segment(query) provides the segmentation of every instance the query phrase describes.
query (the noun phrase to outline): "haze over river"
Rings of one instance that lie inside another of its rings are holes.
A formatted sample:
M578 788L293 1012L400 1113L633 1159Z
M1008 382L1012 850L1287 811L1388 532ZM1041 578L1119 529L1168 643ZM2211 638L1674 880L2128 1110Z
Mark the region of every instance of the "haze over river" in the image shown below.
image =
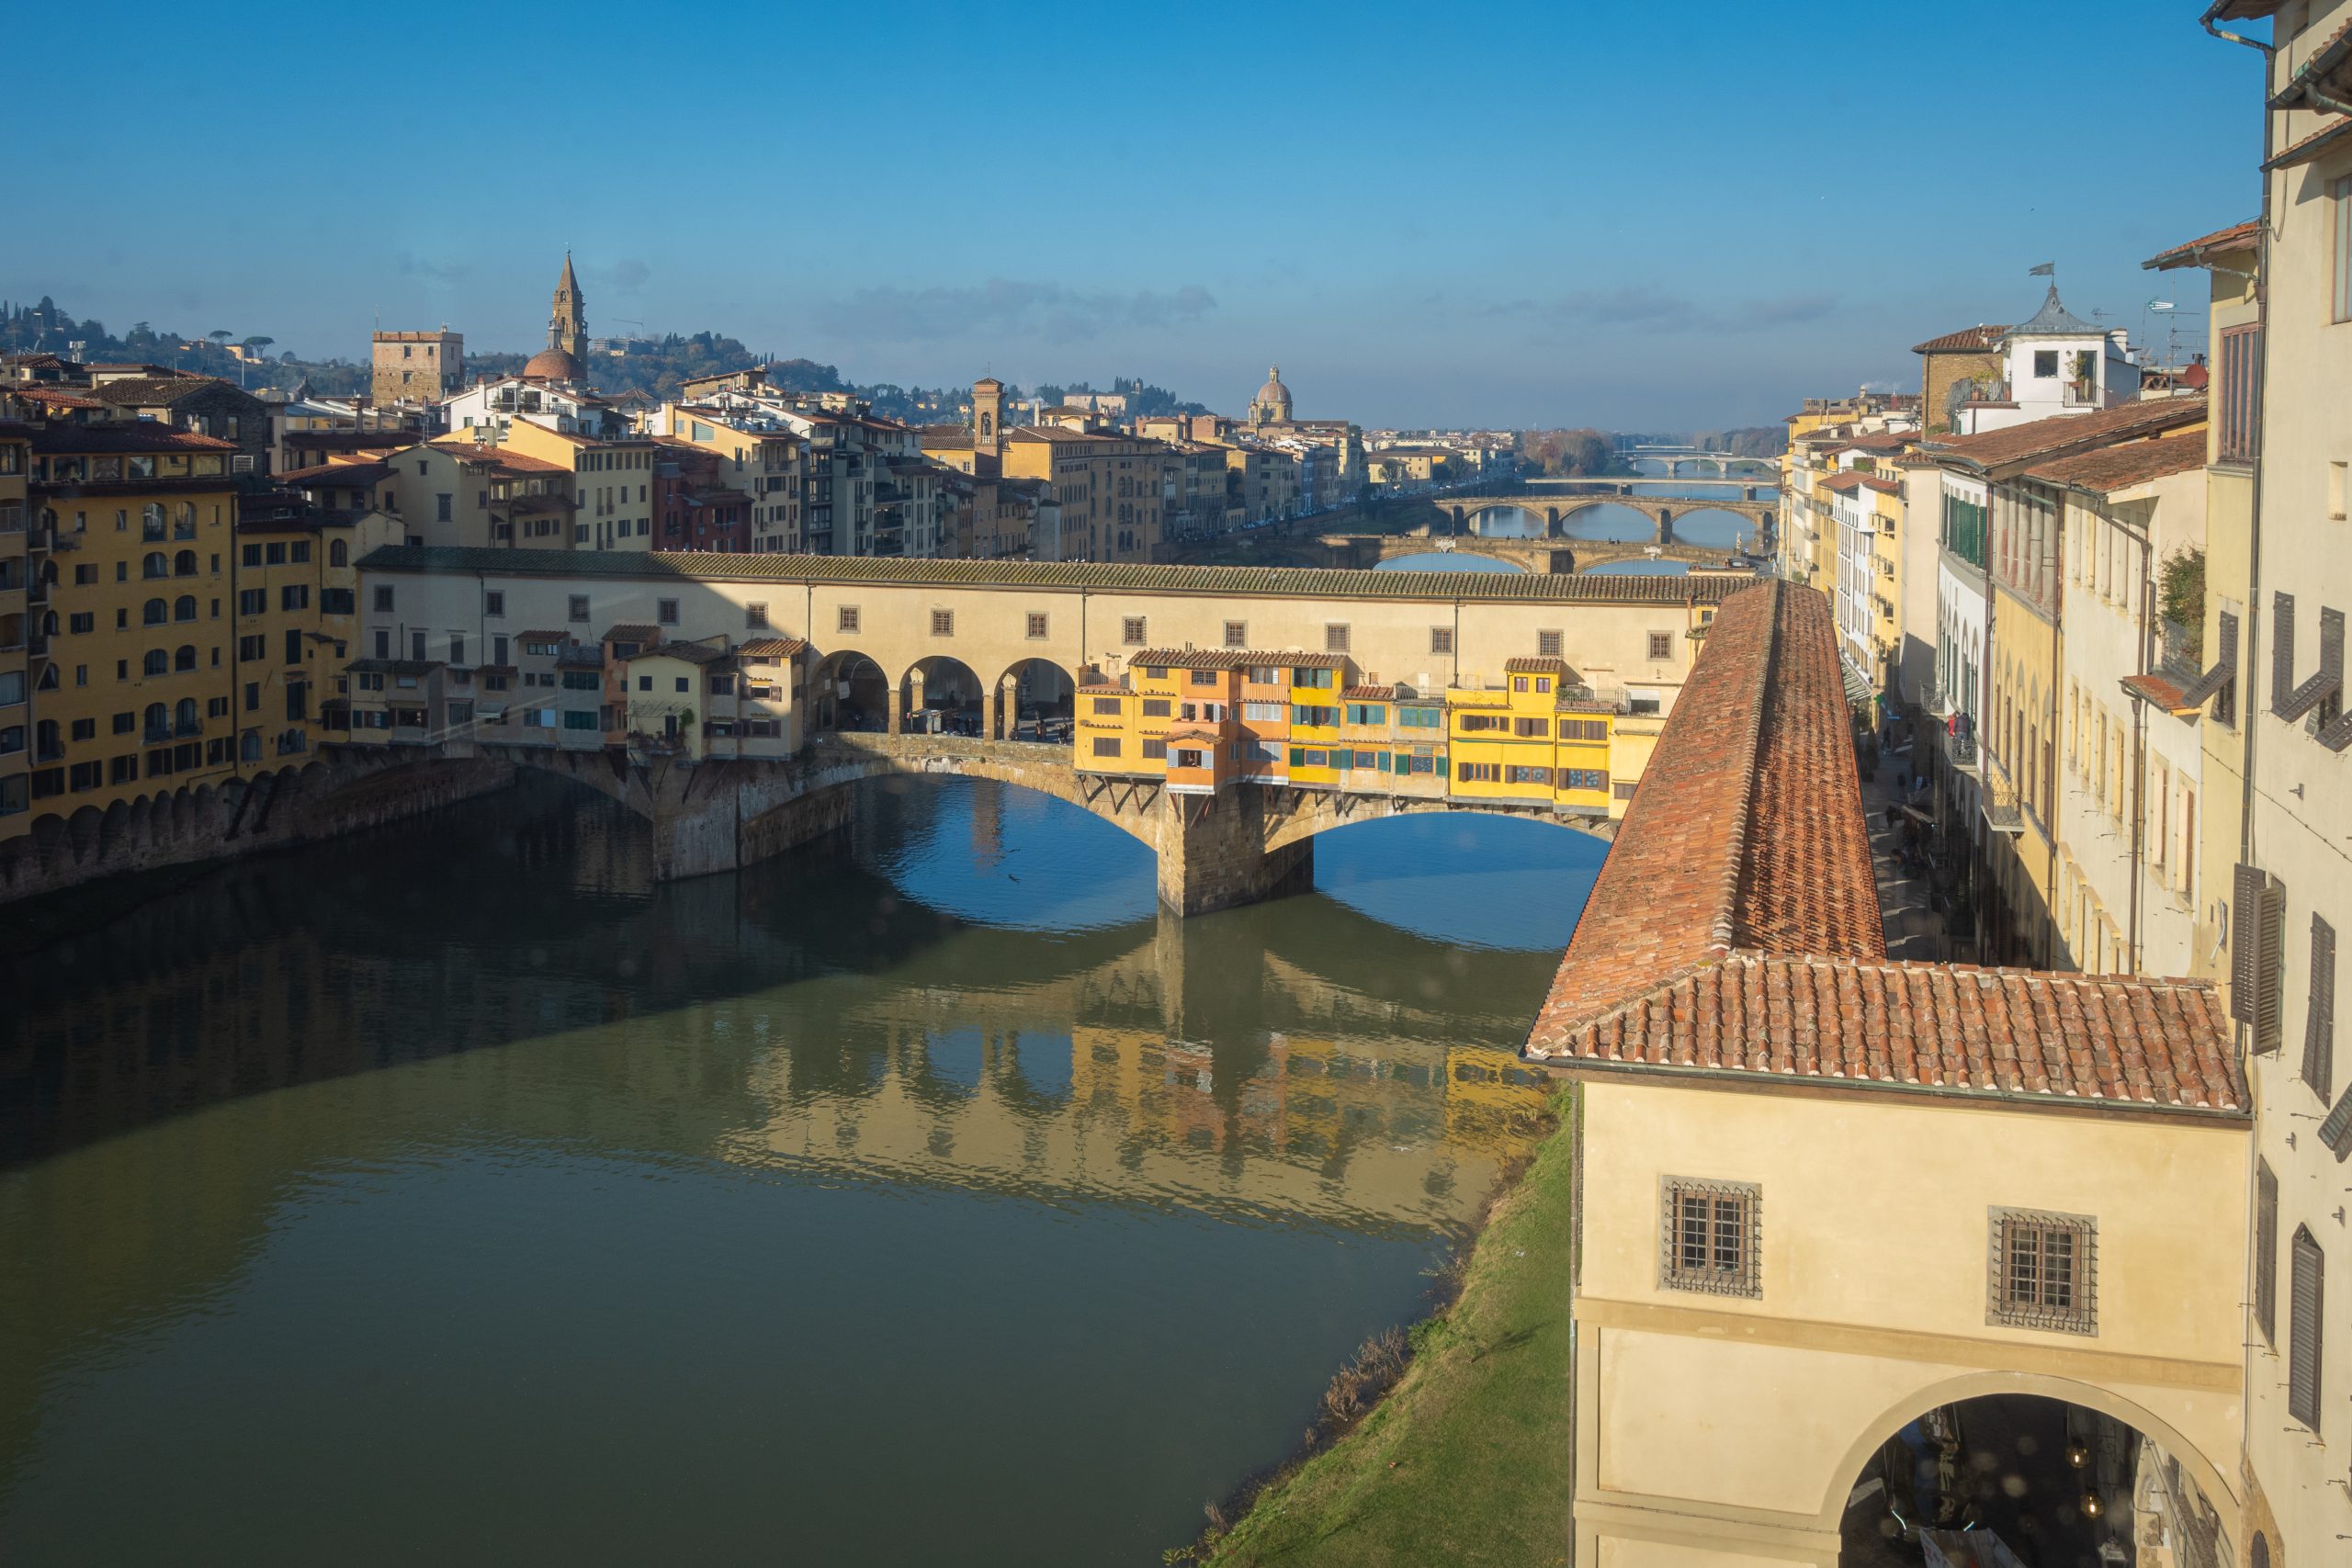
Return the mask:
M1347 828L1318 840L1317 893L1182 923L1158 916L1148 852L1076 807L995 784L927 780L866 785L852 840L717 878L650 886L643 827L607 804L545 780L418 822L229 867L115 921L0 965L12 1010L0 1063L0 1551L6 1562L1150 1562L1197 1529L1204 1503L1293 1450L1330 1373L1366 1336L1419 1312L1433 1268L1533 1127L1541 1095L1514 1057L1602 856L1598 840L1538 822L1430 816Z

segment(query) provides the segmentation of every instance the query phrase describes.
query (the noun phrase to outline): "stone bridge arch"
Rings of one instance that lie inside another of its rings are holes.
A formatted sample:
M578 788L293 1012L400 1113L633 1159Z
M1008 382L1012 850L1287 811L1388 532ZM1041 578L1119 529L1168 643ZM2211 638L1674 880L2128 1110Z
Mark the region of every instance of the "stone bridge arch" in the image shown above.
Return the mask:
M1547 805L1518 806L1442 797L1421 798L1357 795L1328 791L1280 790L1281 807L1264 839L1269 853L1307 844L1325 832L1364 822L1441 813L1510 818L1557 826L1608 840L1614 839L1614 823L1606 817L1558 812Z

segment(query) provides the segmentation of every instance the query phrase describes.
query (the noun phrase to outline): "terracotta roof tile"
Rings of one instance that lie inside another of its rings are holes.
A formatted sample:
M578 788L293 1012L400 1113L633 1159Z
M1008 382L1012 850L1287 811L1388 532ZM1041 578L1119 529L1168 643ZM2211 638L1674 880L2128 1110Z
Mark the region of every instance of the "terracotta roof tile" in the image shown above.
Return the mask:
M1979 324L1934 338L1915 345L1912 351L1918 354L1951 352L1989 352L1996 348L2008 329L2003 325Z
M808 649L809 645L801 638L764 637L747 640L733 650L739 655L758 658L783 658L796 656Z
M2075 486L2087 490L2110 492L2203 467L2207 454L2207 434L2201 429L2187 433L2130 442L2040 464L2027 470L2030 477L2051 483Z
M1934 1091L2018 1100L2243 1115L2248 1104L2213 987L2200 981L1987 969L1887 960L1838 656L1826 598L1814 590L1770 582L1726 600L1666 727L1525 1047L1531 1059L1581 1068L1815 1079L1879 1091Z
M2203 266L2213 254L2254 248L2258 242L2260 228L2259 220L2249 220L2172 247L2143 263L2143 270L2165 270L2187 266Z
M2144 400L2077 415L2060 415L1971 435L1928 437L1927 445L1939 454L1963 457L1987 468L2062 456L2088 447L2153 434L2205 421L2208 400L2200 395Z

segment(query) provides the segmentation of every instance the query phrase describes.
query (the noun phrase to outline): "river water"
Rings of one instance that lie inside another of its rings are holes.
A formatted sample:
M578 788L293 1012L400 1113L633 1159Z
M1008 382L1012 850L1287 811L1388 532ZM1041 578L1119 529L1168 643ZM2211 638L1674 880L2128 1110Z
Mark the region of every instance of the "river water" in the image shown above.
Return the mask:
M202 1561L250 1563L739 1562L1003 1564L1149 1562L1198 1529L1203 1504L1294 1449L1329 1373L1366 1335L1410 1316L1502 1162L1527 1145L1541 1095L1513 1058L1600 863L1598 841L1543 823L1430 816L1346 828L1318 841L1317 893L1182 923L1157 916L1148 852L1077 807L985 783L867 784L850 840L722 877L650 886L644 829L604 802L545 780L411 824L238 865L0 970L11 1007L0 1046L0 1558L12 1564Z

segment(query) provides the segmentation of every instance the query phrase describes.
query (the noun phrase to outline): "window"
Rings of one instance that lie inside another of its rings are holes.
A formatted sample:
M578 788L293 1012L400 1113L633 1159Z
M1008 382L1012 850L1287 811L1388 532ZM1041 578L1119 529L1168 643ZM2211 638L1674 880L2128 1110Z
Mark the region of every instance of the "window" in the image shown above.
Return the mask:
M1604 720L1563 719L1558 721L1557 735L1560 739L1596 742L1605 742L1609 738L1609 724Z
M2341 176L2328 183L2333 244L2332 273L2332 319L2338 323L2352 320L2352 176Z
M1549 767L1512 765L1508 768L1506 782L1515 784L1550 785L1551 781Z
M595 730L601 728L601 718L597 713L591 711L567 711L562 715L563 722L562 728L568 730Z
M1350 646L1350 626L1345 624L1327 624L1325 630L1326 651L1332 653L1347 653Z
M1147 639L1147 618L1140 616L1123 617L1123 644L1129 647L1142 647Z
M1117 696L1096 696L1091 701L1091 711L1098 716L1118 716L1121 713L1123 699Z
M392 611L394 607L394 589L389 585L377 585L373 591L372 602L374 610L380 613Z
M2032 373L2035 378L2052 378L2058 375L2059 362L2058 350L2034 350Z
M1098 737L1093 739L1092 754L1099 758L1114 758L1120 755L1121 742L1117 737Z
M745 607L745 624L747 629L767 629L770 626L767 604L763 603L748 603Z
M934 609L930 614L931 634L935 637L952 637L954 633L954 614L951 610Z
M1223 625L1223 645L1228 649L1241 649L1247 646L1247 624L1240 621L1226 621Z
M2275 1174L2266 1160L2257 1158L2256 1233L2254 1240L2254 1316L2265 1341L2275 1347L2278 1184Z
M453 495L448 492L438 492L435 497L436 513L436 521L446 523L453 520Z
M1499 782L1499 764L1474 762L1462 762L1457 765L1456 777L1458 781L1468 783L1491 783Z
M1991 1214L1992 1275L1987 1323L2086 1334L2095 1333L2095 1222L2089 1217L1997 1209Z
M1652 660L1667 660L1672 658L1673 637L1670 632L1653 631L1647 634L1647 657Z
M281 609L288 611L305 609L309 604L309 586L305 584L288 584L281 587Z
M349 564L349 548L346 540L337 539L331 542L329 547L328 563L331 568L346 568Z
M1753 1183L1698 1181L1668 1177L1661 1183L1660 1288L1724 1295L1760 1297L1760 1189Z
M1556 630L1544 630L1538 633L1538 656L1545 658L1560 658L1563 634Z
M2218 429L2217 459L2226 463L2252 463L2258 450L2260 327L2251 324L2223 330L2219 335L2219 374L2213 380L2218 404L2213 422Z
M1447 626L1434 626L1430 629L1430 652L1434 655L1452 655L1454 650L1453 628Z
M2317 1432L2320 1428L2320 1391L2323 1350L2322 1314L2324 1304L2324 1253L2307 1228L2299 1226L2292 1240L2291 1254L2288 1393L2290 1416Z
M1042 640L1048 637L1048 618L1046 615L1033 613L1025 615L1025 635L1031 640Z
M2332 1095L2333 998L2335 971L2335 936L2331 924L2314 913L2312 919L2308 1006L2301 1077L2324 1103Z
M586 623L590 618L590 596L582 594L568 595L568 621L574 624Z
M1396 710L1396 723L1402 728L1441 728L1443 722L1443 711L1441 706L1430 705L1399 705Z
M291 665L303 662L302 634L298 627L287 627L284 632L284 663Z
M1141 716L1165 718L1170 716L1171 709L1170 700L1164 698L1145 698L1141 705ZM1115 699L1112 699L1114 705L1115 711Z

